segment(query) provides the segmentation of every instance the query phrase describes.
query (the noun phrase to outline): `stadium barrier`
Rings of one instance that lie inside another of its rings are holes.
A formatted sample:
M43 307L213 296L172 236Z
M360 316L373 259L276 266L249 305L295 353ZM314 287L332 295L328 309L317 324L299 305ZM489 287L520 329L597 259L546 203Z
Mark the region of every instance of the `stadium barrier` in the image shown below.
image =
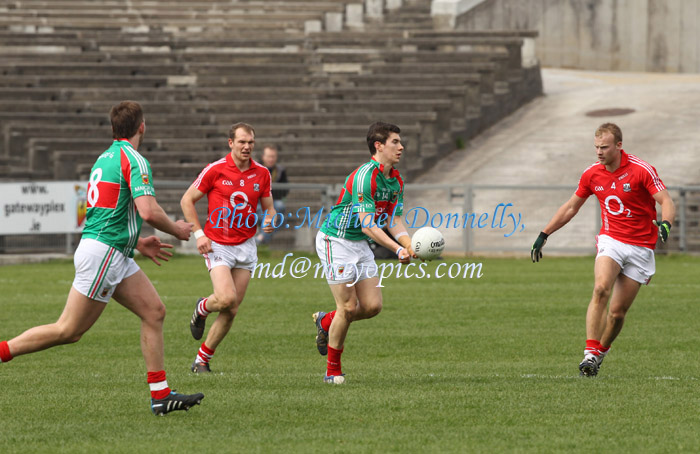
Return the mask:
M569 198L575 187L562 185L544 186L445 184L406 184L402 219L411 232L427 224L442 231L446 241L446 254L527 254L535 238L561 204ZM24 182L20 183L1 183L2 213L0 220L0 254L60 252L72 254L77 244L88 193L86 182ZM313 251L315 235L338 196L343 185L303 183L275 184L272 189L288 189L285 215L275 220L277 231L268 245L271 249ZM700 186L674 186L668 188L677 206L677 215L669 242L658 247L659 252L700 252ZM595 250L595 237L600 228L600 207L596 201L588 201L574 219L551 238L546 248L548 254L593 254ZM171 216L180 217L179 199L190 183L179 181L155 181L158 200ZM196 253L194 241L180 242L170 237L167 241L177 243L179 251ZM205 222L206 202L200 202L197 206L201 222ZM153 234L153 229L145 223L141 235Z

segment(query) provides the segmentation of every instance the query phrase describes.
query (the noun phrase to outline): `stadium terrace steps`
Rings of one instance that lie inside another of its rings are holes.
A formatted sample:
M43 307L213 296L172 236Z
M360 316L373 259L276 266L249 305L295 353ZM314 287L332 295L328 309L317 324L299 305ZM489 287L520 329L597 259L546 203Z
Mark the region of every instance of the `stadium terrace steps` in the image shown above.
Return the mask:
M524 69L520 58L523 40L537 35L531 32L487 32L434 30L427 1L404 1L400 9L383 12L382 18L364 18L365 26L349 25L347 16L365 3L361 0L293 1L174 1L148 0L127 6L115 0L101 1L99 9L85 0L29 0L8 4L0 18L0 166L8 180L34 175L63 179L84 177L109 134L108 107L127 97L143 103L149 130L142 148L159 178L188 180L208 162L225 153L227 128L235 121L247 121L256 128L258 145L272 141L282 145L281 163L288 167L291 181L337 183L351 168L368 157L364 136L368 124L379 119L400 124L409 152L401 170L410 178L422 172L438 158L541 92L538 68ZM332 32L328 26L331 15L341 16L342 33Z

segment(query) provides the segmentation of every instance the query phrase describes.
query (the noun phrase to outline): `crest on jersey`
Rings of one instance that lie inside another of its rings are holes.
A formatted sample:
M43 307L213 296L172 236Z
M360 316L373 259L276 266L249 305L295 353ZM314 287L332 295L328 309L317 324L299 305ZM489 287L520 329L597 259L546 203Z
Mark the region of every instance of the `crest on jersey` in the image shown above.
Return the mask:
M359 203L363 203L364 199L363 194L361 191L359 194L358 192L358 201Z
M253 188L255 192L259 192L259 185L258 183L254 183Z
M149 185L150 183L149 175L147 174L142 174L141 176L143 184Z
M398 201L398 191L393 191L391 199L391 202L394 203Z
M631 192L631 185L628 183L624 183L623 186L623 191L626 192Z

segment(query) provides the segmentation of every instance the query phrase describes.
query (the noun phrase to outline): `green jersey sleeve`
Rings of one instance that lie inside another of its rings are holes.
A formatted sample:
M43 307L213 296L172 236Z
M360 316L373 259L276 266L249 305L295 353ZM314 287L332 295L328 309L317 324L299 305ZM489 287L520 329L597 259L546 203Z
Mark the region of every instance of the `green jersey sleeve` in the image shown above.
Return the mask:
M129 161L129 176L127 180L130 182L130 186L132 198L136 198L144 195L155 196L155 190L153 186L152 176L152 172L150 164L146 159L134 150L125 152Z

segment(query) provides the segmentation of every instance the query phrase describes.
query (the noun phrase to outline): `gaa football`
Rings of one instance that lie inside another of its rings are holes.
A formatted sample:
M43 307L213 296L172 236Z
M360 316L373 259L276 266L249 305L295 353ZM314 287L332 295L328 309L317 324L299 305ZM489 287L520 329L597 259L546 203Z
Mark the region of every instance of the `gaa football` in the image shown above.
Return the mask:
M422 227L415 232L412 237L411 246L418 258L425 260L432 260L439 257L445 247L445 243L444 238L440 231L432 227Z

